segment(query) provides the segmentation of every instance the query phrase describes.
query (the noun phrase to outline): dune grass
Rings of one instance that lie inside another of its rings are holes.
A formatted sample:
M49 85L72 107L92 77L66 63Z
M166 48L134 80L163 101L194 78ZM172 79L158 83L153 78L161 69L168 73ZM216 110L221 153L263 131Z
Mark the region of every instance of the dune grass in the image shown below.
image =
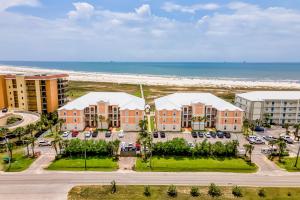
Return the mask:
M214 158L199 158L177 157L156 157L156 156L151 159L152 170L150 166L149 162L145 162L140 158L137 159L135 170L138 171L151 171L174 172L185 172L189 171L194 172L198 171L199 172L203 171L208 172L229 172L248 173L254 172L258 169L254 164L252 165L248 164L244 159L238 158L224 158L220 159Z

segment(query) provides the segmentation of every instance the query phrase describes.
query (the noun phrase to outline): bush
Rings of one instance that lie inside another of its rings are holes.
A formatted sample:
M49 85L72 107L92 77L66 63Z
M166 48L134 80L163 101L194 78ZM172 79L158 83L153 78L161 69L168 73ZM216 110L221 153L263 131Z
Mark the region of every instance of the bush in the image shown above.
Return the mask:
M199 188L197 187L192 187L190 191L191 196L196 197L200 196Z
M174 185L170 185L172 186L169 186L167 193L170 197L176 197L177 195L177 190L175 186Z
M232 193L235 197L242 197L243 195L240 187L236 186L234 188L233 186Z
M209 195L213 197L218 197L222 195L221 190L220 188L213 183L211 183L210 187L209 185L208 195Z
M292 196L291 192L288 192L287 194L289 197Z
M266 193L264 189L263 188L258 191L258 196L262 197L266 197Z
M117 189L116 186L116 182L113 180L111 183L111 192L112 194L116 193Z
M144 189L144 195L148 197L149 196L151 196L150 187L151 186L145 186Z

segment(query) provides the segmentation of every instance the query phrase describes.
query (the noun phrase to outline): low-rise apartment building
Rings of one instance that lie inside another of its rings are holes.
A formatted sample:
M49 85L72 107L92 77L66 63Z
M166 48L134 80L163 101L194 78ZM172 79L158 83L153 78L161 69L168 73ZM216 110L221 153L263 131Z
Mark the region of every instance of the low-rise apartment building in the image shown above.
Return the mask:
M67 99L66 93L68 84L68 74L36 74L32 75L16 74L7 74L5 75L0 75L0 108L6 108L18 110L33 111L33 112L44 113L54 112L55 111L66 103Z
M287 123L293 124L300 123L300 104L299 106L300 98L300 91L255 91L246 93L237 94L235 98L235 104L239 107L245 111L245 118L254 121L258 119L264 121L266 114L270 120L269 123L281 125Z
M65 130L76 130L81 131L88 127L93 127L105 129L111 127L115 128L119 128L125 131L140 131L139 121L144 119L144 113L145 103L144 99L122 92L91 92L70 102L66 105L60 108L58 111L59 118L63 119L64 123L62 129Z
M201 130L208 127L223 131L241 132L242 127L243 115L243 110L213 95L209 93L176 93L155 99L156 114L156 124L158 131L181 131L181 128L192 128L196 130ZM205 119L200 121L199 118Z

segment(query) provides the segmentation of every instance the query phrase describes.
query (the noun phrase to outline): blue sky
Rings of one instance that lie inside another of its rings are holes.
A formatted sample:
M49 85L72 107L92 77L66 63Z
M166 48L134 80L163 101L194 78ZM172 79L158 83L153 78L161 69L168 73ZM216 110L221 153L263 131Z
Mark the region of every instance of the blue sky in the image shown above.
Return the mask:
M159 0L97 0L90 1L52 0L0 0L0 60L45 60L106 61L110 60L121 61L237 61L260 62L295 62L300 61L300 5L299 0L232 1L218 0L214 1L176 0L165 1Z

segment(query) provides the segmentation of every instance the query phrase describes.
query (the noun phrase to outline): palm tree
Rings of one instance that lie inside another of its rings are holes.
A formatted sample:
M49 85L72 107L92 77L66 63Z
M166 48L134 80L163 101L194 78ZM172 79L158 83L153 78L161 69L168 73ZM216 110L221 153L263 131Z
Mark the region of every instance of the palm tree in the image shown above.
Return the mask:
M250 164L252 162L251 159L252 153L254 149L254 146L251 144L245 144L243 145L245 149L245 153L247 156L247 152L249 154Z
M270 121L271 115L268 113L266 113L262 116L264 116L264 122L266 126L268 126Z
M296 140L296 137L299 142L299 134L298 136L299 132L300 124L296 124L293 126L295 129L294 134Z
M100 129L104 128L103 127L102 124L103 126L103 122L107 121L106 120L104 116L103 115L99 115L98 119L100 123Z
M286 129L286 135L289 135L289 130L290 124L286 123L282 126Z
M255 124L254 123L250 123L249 126L250 129L252 133L252 136L254 134L255 126Z
M18 142L22 141L21 140L21 138L24 133L25 129L22 127L18 127L13 131L14 133L18 138Z
M13 147L12 143L9 142L7 138L8 132L9 134L9 129L7 128L0 128L0 137L5 138L5 142L7 150L7 152L9 155L9 168L12 160L13 151Z
M25 135L22 139L23 142L26 146L27 152L27 156L28 158L30 154L29 151L29 145L31 142L30 141L30 137L26 136Z
M33 133L35 131L36 127L34 124L29 124L26 129L28 135L29 133L30 135L30 137L32 152L33 157L35 154L34 148L35 146L35 137Z
M146 130L147 120L143 119L145 120L140 120L139 123L140 130L143 132Z
M281 163L281 158L282 158L286 150L287 144L286 146L286 142L282 139L281 138L277 141L277 145L279 149L279 160Z
M245 135L249 135L249 131L250 123L248 119L246 119L243 121L243 125L242 128Z

